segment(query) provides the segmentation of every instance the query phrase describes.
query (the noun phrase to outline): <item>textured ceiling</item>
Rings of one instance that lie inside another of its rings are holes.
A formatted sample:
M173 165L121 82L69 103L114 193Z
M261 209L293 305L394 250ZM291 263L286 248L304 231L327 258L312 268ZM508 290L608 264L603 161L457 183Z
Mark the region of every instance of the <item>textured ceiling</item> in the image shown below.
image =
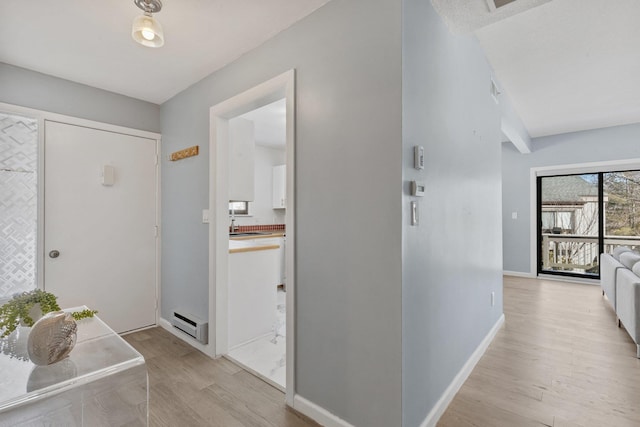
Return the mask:
M506 91L529 133L533 137L640 122L640 85L638 81L640 74L640 0L554 0L477 30L476 34L502 87Z
M157 16L164 28L167 43L160 49L145 48L135 43L130 36L131 21L139 12L132 1L32 0L0 0L0 61L156 103L160 103L257 46L324 4L329 0L165 0L163 9ZM640 70L640 27L637 23L640 12L640 0L519 0L492 11L487 0L431 0L455 33L473 32L477 36L502 87L507 93L532 137L629 123L640 122L640 86L636 83Z
M165 36L165 45L160 49L146 48L131 40L131 27L133 18L141 13L131 0L90 1L86 0L0 0L0 61L66 79L156 103L162 103L179 92L259 45L329 1L326 0L163 0L164 8L155 16L162 24Z

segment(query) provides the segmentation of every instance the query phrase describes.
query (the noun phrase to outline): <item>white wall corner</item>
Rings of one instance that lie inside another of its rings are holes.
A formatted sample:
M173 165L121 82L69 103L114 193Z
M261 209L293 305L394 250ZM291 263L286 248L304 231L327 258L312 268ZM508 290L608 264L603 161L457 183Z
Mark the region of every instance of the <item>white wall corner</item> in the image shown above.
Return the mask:
M325 427L354 427L353 425L342 419L316 404L297 394L295 394L293 408L303 414Z
M454 378L450 384L419 427L435 427L437 423L455 396L469 376L477 363L481 358L501 327L506 319L503 313L498 320Z

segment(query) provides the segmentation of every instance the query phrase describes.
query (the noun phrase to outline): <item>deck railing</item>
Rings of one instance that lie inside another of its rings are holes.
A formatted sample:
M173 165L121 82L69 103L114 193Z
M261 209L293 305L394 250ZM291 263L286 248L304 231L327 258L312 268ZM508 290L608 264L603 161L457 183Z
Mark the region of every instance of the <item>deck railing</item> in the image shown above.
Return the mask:
M542 233L542 247L548 251L548 255L543 257L543 270L559 270L592 273L598 273L599 255L598 238L594 236ZM627 246L634 250L640 250L640 236L636 237L632 236L606 236L604 240L604 249L605 253L611 253L617 246Z

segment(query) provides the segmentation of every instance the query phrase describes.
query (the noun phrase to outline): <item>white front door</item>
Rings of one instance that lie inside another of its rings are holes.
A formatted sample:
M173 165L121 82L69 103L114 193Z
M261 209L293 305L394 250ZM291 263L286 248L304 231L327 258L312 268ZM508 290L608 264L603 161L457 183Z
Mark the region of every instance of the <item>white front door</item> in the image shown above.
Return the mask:
M99 311L99 315L115 332L124 332L156 324L156 233L157 187L156 140L61 123L45 121L44 261L44 289L58 296L61 308L83 305ZM107 180L112 172L112 184Z

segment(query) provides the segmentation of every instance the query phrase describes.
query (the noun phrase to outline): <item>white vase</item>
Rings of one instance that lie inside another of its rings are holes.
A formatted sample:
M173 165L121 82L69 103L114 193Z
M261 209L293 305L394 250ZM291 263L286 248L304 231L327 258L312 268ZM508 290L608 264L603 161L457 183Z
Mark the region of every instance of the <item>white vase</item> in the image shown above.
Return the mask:
M49 365L57 362L67 357L75 345L77 337L77 325L72 315L61 311L46 314L34 324L29 334L27 345L27 350L31 361L37 365Z

